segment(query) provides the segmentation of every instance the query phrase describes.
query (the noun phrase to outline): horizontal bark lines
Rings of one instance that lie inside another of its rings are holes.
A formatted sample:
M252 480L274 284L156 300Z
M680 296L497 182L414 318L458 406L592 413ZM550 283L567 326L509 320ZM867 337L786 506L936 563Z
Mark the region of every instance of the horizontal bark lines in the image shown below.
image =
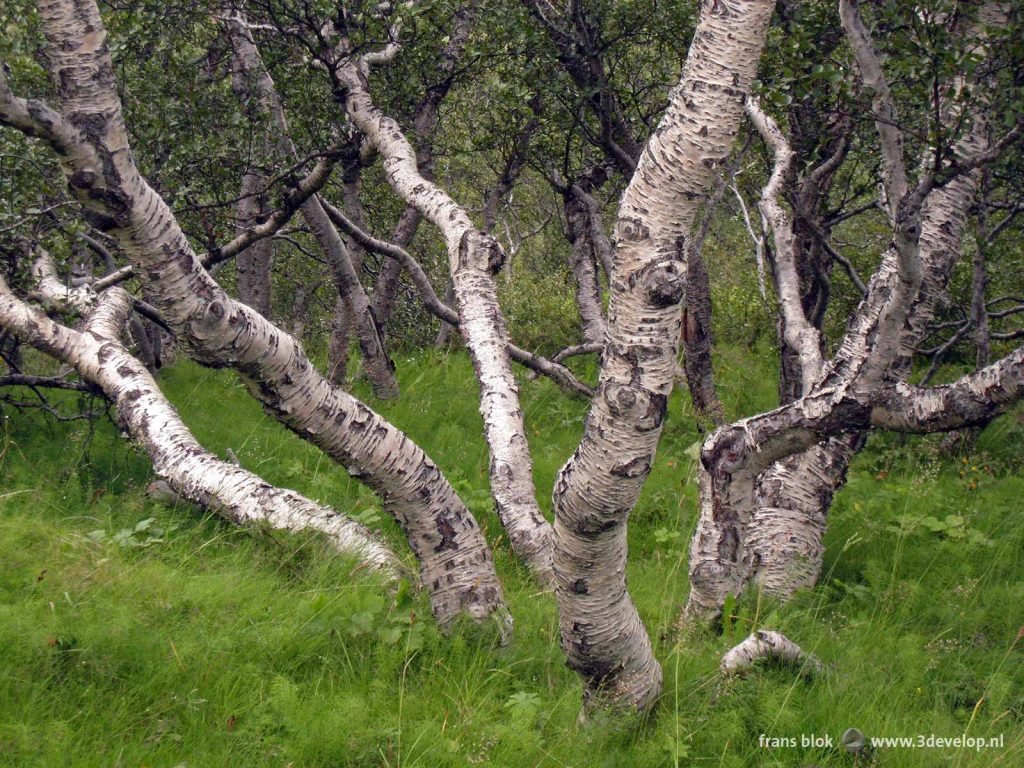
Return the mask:
M661 671L653 655L650 642L627 592L625 578L626 522L651 466L676 368L685 272L685 241L717 167L729 154L739 125L744 97L755 72L774 2L724 2L704 3L702 16L681 78L665 114L644 150L621 204L616 227L616 248L608 320L608 337L599 384L581 444L560 475L555 486L555 570L562 642L571 666L586 677L586 697L644 710L653 706L661 687Z

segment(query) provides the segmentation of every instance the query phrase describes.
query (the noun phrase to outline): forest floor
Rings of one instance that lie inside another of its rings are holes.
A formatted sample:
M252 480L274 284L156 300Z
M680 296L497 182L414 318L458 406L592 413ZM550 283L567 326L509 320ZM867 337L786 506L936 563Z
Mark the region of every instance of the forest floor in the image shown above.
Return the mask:
M989 426L966 456L943 454L939 440L874 436L832 509L822 583L781 607L752 594L730 606L722 633L676 638L671 628L686 597L686 549L697 511L693 448L698 438L685 397L674 396L657 462L630 523L629 585L665 671L665 692L655 716L638 725L600 717L578 724L581 685L559 651L555 604L513 560L491 509L475 382L465 355L431 353L399 361L402 399L374 406L411 435L438 463L488 532L515 622L514 642L503 648L492 631L464 626L442 638L431 621L425 597L405 585L389 590L374 575L329 551L318 538L235 528L191 507L167 507L144 496L151 465L109 421L57 423L49 417L4 411L0 431L0 766L183 766L575 766L1021 766L1024 762L1024 421L1020 409ZM181 363L161 374L162 384L202 443L223 456L229 447L249 469L382 528L394 547L412 562L400 535L369 493L327 459L265 417L233 375ZM523 399L541 504L548 507L554 477L581 435L586 403L568 399L546 381L522 381ZM791 668L764 667L728 681L717 672L721 653L759 627L782 631L827 664L824 674L804 678ZM754 413L772 405L775 378L770 357L728 351L718 371L730 416ZM871 737L907 738L912 743L847 754L838 739L851 726ZM939 741L965 736L996 741L980 748Z

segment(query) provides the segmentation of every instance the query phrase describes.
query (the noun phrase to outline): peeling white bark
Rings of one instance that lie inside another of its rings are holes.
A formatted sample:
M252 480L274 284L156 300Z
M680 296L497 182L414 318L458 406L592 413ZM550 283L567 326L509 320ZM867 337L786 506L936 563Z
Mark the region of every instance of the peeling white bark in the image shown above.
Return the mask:
M804 381L805 397L798 402L716 433L703 447L701 514L691 549L691 593L682 621L717 617L727 594L737 594L751 576L770 592L783 597L817 580L821 565L821 540L825 516L834 491L843 484L851 453L861 449L864 431L887 420L899 429L901 423L885 407L873 404L900 400L892 385L906 370L910 351L920 343L936 297L941 294L959 252L966 214L977 191L978 171L970 158L982 157L984 118L978 117L970 134L956 146L966 172L934 189L926 160L917 188L909 191L902 159L896 157L903 139L890 118L895 114L877 57L856 12L856 2L841 2L844 25L865 83L873 92L888 196L892 204L894 238L835 356L816 381ZM976 392L928 396L919 391L912 402L926 411L941 399L950 410L950 421L977 420L1002 408L998 386L989 381L994 403L987 409ZM807 319L795 301L783 306L785 322L801 328ZM921 431L930 431L940 420L933 414L931 418L909 419ZM761 475L773 460L811 449L805 456L792 456ZM782 134L765 138L778 145ZM834 439L814 445L815 437ZM799 358L813 362L813 353ZM1001 374L1012 379L1012 368Z
M233 464L221 460L200 445L162 393L144 365L127 351L120 339L131 312L131 297L119 288L111 288L99 297L86 319L82 332L63 327L15 297L0 277L0 325L61 362L75 368L84 380L100 388L115 406L118 421L149 456L156 471L179 496L212 510L235 524L265 523L276 529L292 531L317 531L324 534L338 552L358 558L361 562L396 578L405 570L397 557L364 526L336 511L316 503L295 492L270 485L261 478Z
M834 494L844 483L851 458L862 449L867 435L855 431L821 442L805 454L791 457L772 467L758 480L757 506L749 527L746 558L751 566L750 576L765 592L784 599L796 590L816 583L822 567L824 523ZM913 350L921 343L960 253L967 215L977 195L981 169L974 169L929 192L922 205L919 246L922 269L921 285L908 310L900 338L900 354L890 375L902 375L909 370ZM970 132L957 143L956 150L959 157L970 157L987 149L987 122L983 113L974 117ZM979 12L986 26L993 27L1006 21L1006 9L1002 3L986 3ZM948 121L961 114L954 95L946 99L944 119ZM974 53L985 55L985 28L973 30L979 41ZM923 159L922 169L927 169L932 157ZM952 90L961 90L965 83L955 82ZM862 326L861 334L871 327Z
M767 0L717 0L703 4L701 17L679 85L673 90L667 110L644 150L620 206L615 235L616 248L608 320L608 338L599 385L580 446L560 474L555 486L555 569L562 644L571 666L586 678L585 704L606 703L646 710L653 706L661 688L661 672L642 624L625 586L626 522L652 463L676 369L684 290L686 239L718 166L728 156L738 130L745 96L757 66L774 3Z
M151 292L151 299L197 360L209 365L235 367L268 412L298 434L316 444L379 494L385 509L400 522L420 563L420 578L429 592L435 617L443 627L463 613L480 619L504 608L501 587L494 570L491 554L476 522L434 464L402 433L352 396L334 387L316 372L296 340L250 309L232 300L201 266L168 206L140 175L132 159L100 16L93 2L40 0L39 6L48 55L62 107L61 112L13 96L0 75L0 120L46 139L57 148L70 187L93 226L113 238Z
M491 454L490 473L491 489L498 515L516 553L544 583L550 582L551 530L536 502L532 466L518 394L507 351L509 340L506 326L497 298L495 275L504 262L504 254L496 239L476 228L465 209L420 173L414 151L397 122L380 111L373 103L359 58L342 63L335 71L349 118L381 154L386 177L395 191L441 231L447 245L451 276L459 306L460 328L470 353L480 388L485 434Z
M435 83L430 86L416 107L412 120L412 130L416 144L416 165L421 175L429 181L433 181L433 141L440 119L440 106L456 79L457 71L477 13L478 0L468 0L459 5L453 15L447 41L441 48L436 62ZM373 298L373 308L375 316L382 326L386 326L398 294L402 269L401 263L389 261L384 266L376 282ZM403 248L410 245L423 218L417 207L407 203L392 233L391 241ZM438 337L437 347L445 343L449 326L442 324ZM454 303L454 287L446 292L445 302ZM398 49L393 44L389 49L392 56Z
M870 417L872 426L903 432L922 433L944 431L985 424L1024 396L1024 347L1020 347L1004 358L950 384L932 387L917 387L901 382L877 394L873 400Z
M823 539L828 514L834 494L844 485L850 460L864 446L864 433L854 432L827 438L802 453L796 454L774 464L757 479L754 510L747 535L745 560L749 568L749 579L767 594L784 600L800 589L814 586L820 577L824 553Z

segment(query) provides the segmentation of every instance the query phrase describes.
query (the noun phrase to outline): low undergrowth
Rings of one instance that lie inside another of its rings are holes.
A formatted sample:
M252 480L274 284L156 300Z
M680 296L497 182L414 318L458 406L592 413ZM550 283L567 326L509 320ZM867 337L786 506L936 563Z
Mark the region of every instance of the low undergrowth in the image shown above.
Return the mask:
M433 627L425 599L405 585L389 590L359 565L330 553L317 538L237 529L192 508L171 508L146 499L150 465L110 423L57 423L43 416L4 413L0 440L0 765L21 766L581 766L1015 766L1024 763L1024 489L1020 456L1024 427L1018 412L993 424L965 456L949 454L938 439L875 438L855 464L833 511L822 585L781 607L752 594L731 605L721 634L676 638L671 628L686 595L685 552L697 509L692 447L698 439L682 398L675 398L655 467L630 526L630 586L665 670L665 694L656 715L640 725L602 717L577 723L581 686L559 653L554 598L538 590L510 556L487 496L487 458L470 367L462 354L430 354L399 362L403 397L379 409L416 439L439 464L481 521L493 546L516 625L513 644L502 648L492 635L465 627L444 638ZM224 456L230 448L248 468L378 526L408 559L401 537L372 496L316 451L268 420L232 375L181 364L163 373L163 385L203 444ZM580 439L586 404L568 400L546 381L523 381L522 389L540 499L547 505L555 474ZM778 629L822 659L828 671L810 680L785 669L765 668L725 681L716 670L722 652L757 627ZM770 407L774 387L769 359L752 365L747 353L719 371L732 416ZM951 746L880 747L853 755L843 751L839 736L851 726L875 737L996 737L998 745L981 749Z

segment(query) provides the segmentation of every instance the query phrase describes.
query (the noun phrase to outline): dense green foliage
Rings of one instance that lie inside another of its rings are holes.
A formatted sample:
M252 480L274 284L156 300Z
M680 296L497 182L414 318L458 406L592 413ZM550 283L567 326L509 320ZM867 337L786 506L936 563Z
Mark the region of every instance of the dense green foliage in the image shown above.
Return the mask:
M888 749L876 759L883 766L1013 766L1024 757L1024 663L1019 632L1024 620L1024 521L1017 512L1024 491L1019 450L1024 428L1019 412L992 424L969 457L944 456L935 442L916 443L912 451L895 439L878 438L858 461L834 507L823 583L782 608L750 596L729 609L723 636L675 637L670 629L687 590L684 552L695 516L695 483L689 450L697 438L683 398L675 398L657 462L631 524L630 586L666 671L667 685L657 716L637 731L602 721L577 725L580 681L567 669L559 649L554 598L537 589L510 556L492 512L474 385L468 360L456 353L400 360L404 397L383 410L435 458L487 529L516 622L514 642L501 648L490 634L467 627L440 638L422 596L385 589L377 579L309 538L235 529L192 509L165 507L144 498L150 467L109 422L63 424L40 418L4 418L0 450L0 766L468 766L863 765L839 749L762 748L759 736L839 735L853 725L873 736L1005 736L1003 749ZM267 478L381 525L399 552L403 545L370 494L312 449L266 419L232 376L183 363L165 372L161 382L203 444L222 454L228 448ZM568 400L546 381L522 383L541 499L548 497L555 473L577 444L586 404ZM792 670L765 667L728 682L716 672L721 652L759 626L782 630L829 665L823 677L804 680ZM727 347L719 366L730 415L770 407L775 389L772 356Z

